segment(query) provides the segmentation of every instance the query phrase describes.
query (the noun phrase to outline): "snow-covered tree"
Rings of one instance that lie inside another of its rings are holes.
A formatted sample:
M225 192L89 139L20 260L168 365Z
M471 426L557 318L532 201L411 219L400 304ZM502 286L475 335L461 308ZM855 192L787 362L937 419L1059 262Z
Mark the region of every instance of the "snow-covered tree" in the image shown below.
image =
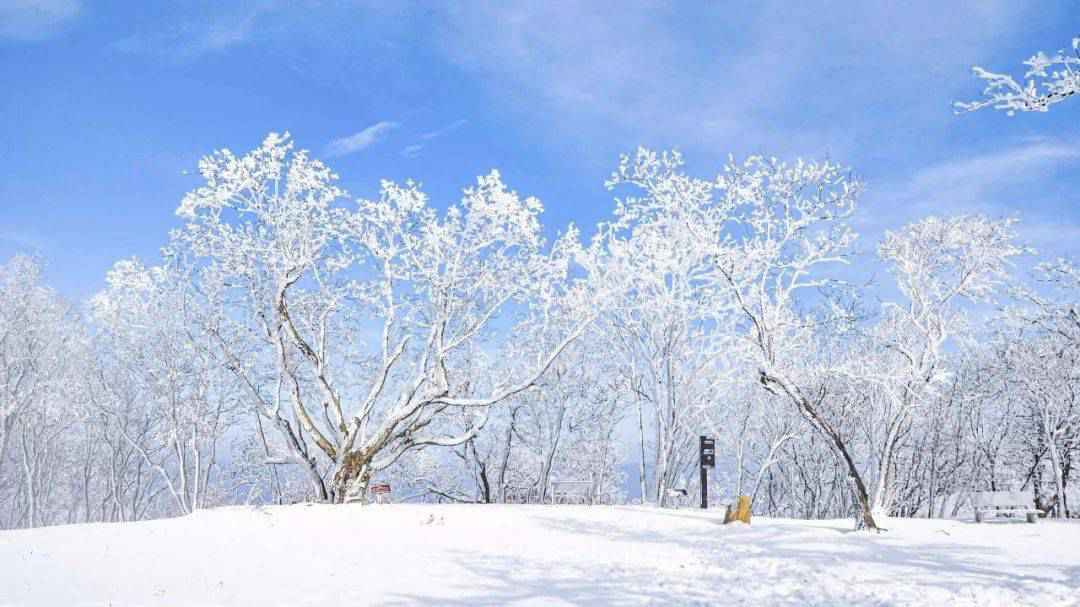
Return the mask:
M55 292L41 283L41 265L31 257L20 255L0 266L0 503L8 506L8 526L35 526L54 522L56 501L60 496L62 473L70 464L62 442L78 419L71 405L76 396L70 388L80 361L86 359L79 349L83 342L82 329L72 309Z
M1024 406L1024 428L1030 432L1028 443L1035 469L1041 468L1042 461L1048 462L1052 480L1053 499L1046 501L1060 519L1068 516L1067 490L1070 457L1080 442L1080 349L1063 345L1054 335L1042 334L1034 337L1010 340L1002 354L1002 360L1012 385L1018 392ZM1041 493L1036 473L1033 479L1037 499Z
M137 261L121 261L114 265L107 278L108 288L94 297L92 305L98 328L99 389L91 401L96 411L108 416L114 428L166 487L178 513L188 514L220 499L219 449L221 440L234 422L238 396L234 378L213 356L211 336L202 328L207 326L185 276L162 267L147 268ZM125 421L134 403L145 417L141 433L130 432ZM219 495L210 495L217 488Z
M822 411L837 385L836 358L823 355L807 360L806 353L831 348L822 341L844 332L852 320L839 305L830 305L821 313L806 312L807 298L839 285L823 271L831 264L847 262L855 236L846 221L853 211L862 185L838 164L799 161L791 165L772 158L752 157L741 163L731 160L714 180L693 179L681 171L681 156L641 150L633 158L624 157L612 182L632 184L644 192L641 197L624 199L618 208L623 221L645 226L675 217L693 240L693 246L680 252L697 251L709 261L694 278L703 283L703 293L711 295L713 318L730 323L753 364L761 387L788 400L816 431L820 432L846 467L858 505L860 526L875 529L868 492L856 460L834 422Z
M633 163L626 156L607 183L608 189L631 192L617 199L613 221L602 226L593 246L604 266L597 276L621 296L601 321L613 349L620 357L620 382L633 396L637 409L640 450L639 479L643 502L650 494L658 505L666 505L670 490L688 486L687 476L697 459L696 447L698 436L708 429L704 415L720 402L721 386L728 378L721 334L723 328L717 310L724 308L710 279L715 267L709 248L701 246L697 229L711 201L714 184L674 172L682 159L677 153L659 154L640 149ZM646 470L650 462L653 475L651 486L646 486ZM637 197L635 189L646 192ZM652 458L645 455L651 446Z
M176 212L187 224L174 234L172 247L200 265L199 287L222 308L222 355L250 388L249 396L263 416L287 438L287 459L305 467L316 493L323 499L342 501L353 495L365 496L368 481L412 449L463 444L482 430L489 407L533 387L559 354L582 334L595 312L596 295L570 269L579 249L573 229L548 246L538 220L543 206L534 198L522 198L507 188L495 171L465 190L462 200L440 216L415 183L383 183L378 198L349 204L331 169L293 146L287 135L270 134L258 149L239 157L225 149L201 160L200 169L206 184L187 195ZM466 397L459 393L464 383L451 376L455 359L488 335L501 316L519 312L523 323L544 323L555 306L576 311L574 319L524 371L495 378L484 393ZM455 434L432 433L442 415L467 409L475 417L468 430ZM273 363L273 390L262 384L248 354L254 350ZM330 463L330 481L324 481L319 457Z
M747 379L725 387L723 398L729 403L724 407L714 407L706 411L706 422L711 434L717 437L721 452L731 454L728 462L719 462L714 477L716 481L722 481L731 498L742 495L750 496L752 505L767 486L767 477L783 459L784 448L803 434L803 422L784 402L776 403L777 397L761 389L760 385Z
M902 441L910 437L911 424L934 399L933 391L947 382L949 371L944 355L947 342L966 330L965 304L989 303L1008 279L1011 260L1025 251L1015 243L1014 220L992 220L983 216L960 215L946 218L930 217L911 224L900 230L887 232L877 251L895 278L903 299L885 302L881 321L872 331L872 339L883 351L862 367L870 371L864 375L882 391L876 400L875 415L880 418L882 433L875 447L878 462L873 507L878 514L887 515L894 510L896 459Z
M1018 304L1007 309L1005 319L1013 332L1000 336L999 356L1002 375L1016 391L1026 414L1013 437L1023 443L1034 464L1032 471L1037 476L1044 460L1048 463L1053 481L1054 511L1059 516L1068 516L1067 489L1072 459L1080 449L1080 405L1076 400L1080 389L1080 313L1077 302L1080 297L1080 272L1072 262L1062 259L1038 264L1034 287L1017 287L1013 289ZM1036 494L1040 493L1039 483L1035 481Z

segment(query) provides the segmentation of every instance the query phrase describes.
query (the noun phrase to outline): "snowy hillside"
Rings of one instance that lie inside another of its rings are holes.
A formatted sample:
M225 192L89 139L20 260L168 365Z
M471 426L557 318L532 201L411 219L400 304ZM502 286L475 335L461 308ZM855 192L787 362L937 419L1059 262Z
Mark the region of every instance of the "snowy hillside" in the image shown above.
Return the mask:
M300 505L261 509L234 507L203 511L184 518L125 524L96 524L0 532L0 605L301 605L710 604L1041 605L1080 605L1080 525L1043 521L1036 525L1006 522L978 525L958 521L893 520L882 535L851 532L851 521L756 520L752 526L720 526L716 512L619 507L525 506L346 506Z

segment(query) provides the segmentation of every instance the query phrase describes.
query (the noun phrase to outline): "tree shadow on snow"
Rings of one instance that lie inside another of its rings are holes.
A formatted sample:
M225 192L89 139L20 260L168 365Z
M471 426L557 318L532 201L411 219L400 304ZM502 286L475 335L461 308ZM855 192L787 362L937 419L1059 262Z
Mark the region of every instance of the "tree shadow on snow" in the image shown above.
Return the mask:
M938 588L957 600L971 600L974 590L1000 589L1020 598L1049 590L1066 598L1075 591L1080 568L1070 567L1055 570L1059 576L1034 572L1021 561L1004 565L985 562L998 551L989 547L933 542L897 544L903 533L875 535L819 525L775 524L755 527L711 525L712 518L661 511L664 515L696 520L705 525L700 529L645 529L599 521L581 521L553 516L537 518L554 533L596 538L598 544L627 543L627 550L667 545L683 549L689 558L685 564L654 562L623 564L616 558L608 563L581 564L553 562L550 558L500 558L461 550L454 556L457 564L484 581L478 586L470 582L467 590L450 600L403 593L389 604L504 605L521 601L562 602L573 604L696 604L744 601L777 605L850 603L861 600L881 601L873 592L884 584L915 592L922 588ZM821 531L837 532L822 536Z
M648 570L635 570L602 566L576 569L571 575L565 570L555 570L550 562L518 558L499 558L462 552L458 556L458 564L484 580L479 584L469 582L467 590L450 597L403 593L386 601L385 605L413 605L422 604L456 606L499 606L525 602L533 604L615 605L661 604L672 605L705 604L714 595L704 589L697 591L683 587L669 588L654 578Z

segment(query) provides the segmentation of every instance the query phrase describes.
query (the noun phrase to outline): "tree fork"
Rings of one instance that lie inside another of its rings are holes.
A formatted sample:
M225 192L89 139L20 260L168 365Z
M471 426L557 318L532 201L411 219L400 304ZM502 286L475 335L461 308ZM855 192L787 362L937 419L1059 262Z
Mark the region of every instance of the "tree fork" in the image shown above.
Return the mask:
M334 492L334 503L345 503L351 488L354 494L359 494L362 502L367 503L367 487L370 481L370 457L366 456L365 451L353 451L345 454L333 480Z

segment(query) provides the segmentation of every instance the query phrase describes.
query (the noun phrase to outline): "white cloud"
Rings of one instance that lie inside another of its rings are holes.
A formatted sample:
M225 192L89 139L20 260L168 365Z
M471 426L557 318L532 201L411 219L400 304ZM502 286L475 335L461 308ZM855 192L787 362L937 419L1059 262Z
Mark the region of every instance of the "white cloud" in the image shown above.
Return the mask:
M329 158L344 156L358 152L376 143L382 139L391 131L399 127L399 123L388 121L380 121L352 135L333 140L327 145L324 155Z
M0 38L5 38L22 41L35 41L50 38L62 32L78 17L82 10L82 0L4 0L0 5Z

